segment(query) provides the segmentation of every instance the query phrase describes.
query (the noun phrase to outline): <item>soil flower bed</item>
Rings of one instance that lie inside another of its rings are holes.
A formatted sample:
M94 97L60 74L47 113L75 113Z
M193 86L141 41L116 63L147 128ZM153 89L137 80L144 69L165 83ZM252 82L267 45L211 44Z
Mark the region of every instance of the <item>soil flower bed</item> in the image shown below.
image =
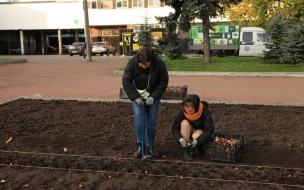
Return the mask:
M0 106L0 189L124 189L250 189L254 190L259 189L293 190L304 189L304 142L303 138L304 128L304 107L259 105L245 105L209 104L217 131L226 134L244 134L243 151L235 163L208 160L204 159L204 155L197 155L193 161L188 162L183 159L183 150L179 144L173 140L170 129L173 121L180 108L180 104L162 102L157 120L157 133L155 149L162 155L162 159L148 159L144 161L133 159L133 154L136 149L135 135L133 125L133 114L130 102L87 102L60 100L37 100L21 99Z

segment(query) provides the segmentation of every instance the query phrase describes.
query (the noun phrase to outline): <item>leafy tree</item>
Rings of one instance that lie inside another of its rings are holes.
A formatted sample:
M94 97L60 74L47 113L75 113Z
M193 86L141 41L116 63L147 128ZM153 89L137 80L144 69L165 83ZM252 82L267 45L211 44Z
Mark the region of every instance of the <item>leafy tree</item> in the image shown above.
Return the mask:
M304 0L248 0L244 0L240 3L227 8L227 15L229 15L229 19L234 23L237 23L241 25L252 26L256 26L266 28L269 22L275 17L279 14L283 14L286 18L295 22L298 22L301 17L304 17Z
M282 10L287 19L293 22L293 23L297 23L300 19L304 17L304 0L285 0L283 1L279 1L281 4Z
M303 19L302 17L297 25L293 25L289 30L288 36L284 45L284 49L286 53L284 55L283 59L285 63L289 63L294 64L302 62L304 62L304 18Z
M149 24L148 22L149 18L145 17L144 19L144 23L140 25L140 30L138 34L139 42L138 40L138 45L141 47L146 47L152 50L155 54L159 55L163 53L163 46L165 45L160 43L161 39L158 40L159 45L155 45L154 42L155 42L152 35L152 28Z
M223 16L224 14L225 7L229 7L232 4L237 4L242 0L159 0L167 5L171 6L175 11L174 13L170 13L167 17L156 17L161 23L165 23L167 28L167 35L168 41L167 39L169 45L175 45L171 43L169 39L173 40L176 33L177 26L178 28L187 33L191 28L191 24L193 24L195 19L200 19L203 25L204 43L204 60L205 64L210 64L210 52L209 33L209 29L212 29L215 23L211 23L210 18L218 17L219 16Z
M153 41L152 35L151 26L150 27L148 23L148 19L146 16L144 19L144 23L140 25L140 31L138 35L139 39L138 44L139 46L146 47L152 49Z
M264 62L279 63L283 63L284 61L283 57L284 58L286 51L284 48L284 43L287 35L288 25L288 24L283 15L284 14L280 14L272 20L271 21L266 29L267 34L270 36L270 42L266 43L265 46L267 50L263 50L263 56L262 58Z
M157 17L157 19L161 22L159 23L163 23L166 25L165 32L163 39L159 40L160 45L166 48L163 48L163 53L168 57L171 59L182 59L187 58L182 55L182 50L181 46L178 42L179 37L179 34L175 32L177 28L178 22L177 24L176 18L173 18L177 15L170 13L169 14L169 15L165 17Z

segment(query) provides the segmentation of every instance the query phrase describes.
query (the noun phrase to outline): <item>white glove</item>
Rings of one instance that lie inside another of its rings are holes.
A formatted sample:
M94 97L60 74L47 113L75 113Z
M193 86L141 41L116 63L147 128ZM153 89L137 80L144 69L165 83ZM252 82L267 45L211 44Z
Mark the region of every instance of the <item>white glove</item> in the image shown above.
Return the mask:
M188 147L187 143L184 138L180 138L179 141L183 148L184 147Z
M136 98L135 101L138 106L140 106L144 105L144 101L140 98Z
M191 144L192 149L193 148L196 147L198 142L196 141L198 140L194 140Z
M154 98L153 97L149 97L146 101L146 105L152 105L154 100Z

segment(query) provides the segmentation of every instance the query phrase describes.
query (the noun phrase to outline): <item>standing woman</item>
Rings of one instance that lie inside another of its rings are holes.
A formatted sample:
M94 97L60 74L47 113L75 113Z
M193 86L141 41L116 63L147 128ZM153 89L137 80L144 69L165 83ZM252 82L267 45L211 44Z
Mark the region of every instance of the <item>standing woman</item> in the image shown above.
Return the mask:
M156 120L158 111L160 104L160 99L164 92L165 92L168 85L168 73L165 65L163 61L158 57L148 48L143 48L139 51L137 55L133 56L129 61L125 68L124 73L122 79L122 84L125 91L127 95L132 102L132 106L134 114L134 125L138 147L134 155L136 159L142 158L142 141L145 139L142 133L143 129L143 121L145 118L146 132L145 130L146 140L146 144L148 147L148 151L147 153L156 158L160 158L160 156L154 149L154 144L156 133ZM142 114L144 110L145 108L145 115Z

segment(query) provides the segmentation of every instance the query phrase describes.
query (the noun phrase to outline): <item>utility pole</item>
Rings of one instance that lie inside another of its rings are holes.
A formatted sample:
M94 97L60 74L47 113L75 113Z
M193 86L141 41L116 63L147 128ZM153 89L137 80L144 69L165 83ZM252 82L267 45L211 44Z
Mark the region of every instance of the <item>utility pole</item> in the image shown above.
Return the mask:
M84 14L85 22L85 35L86 47L88 62L92 62L91 49L92 45L91 47L91 40L90 35L89 24L88 11L87 0L84 0L83 3Z

